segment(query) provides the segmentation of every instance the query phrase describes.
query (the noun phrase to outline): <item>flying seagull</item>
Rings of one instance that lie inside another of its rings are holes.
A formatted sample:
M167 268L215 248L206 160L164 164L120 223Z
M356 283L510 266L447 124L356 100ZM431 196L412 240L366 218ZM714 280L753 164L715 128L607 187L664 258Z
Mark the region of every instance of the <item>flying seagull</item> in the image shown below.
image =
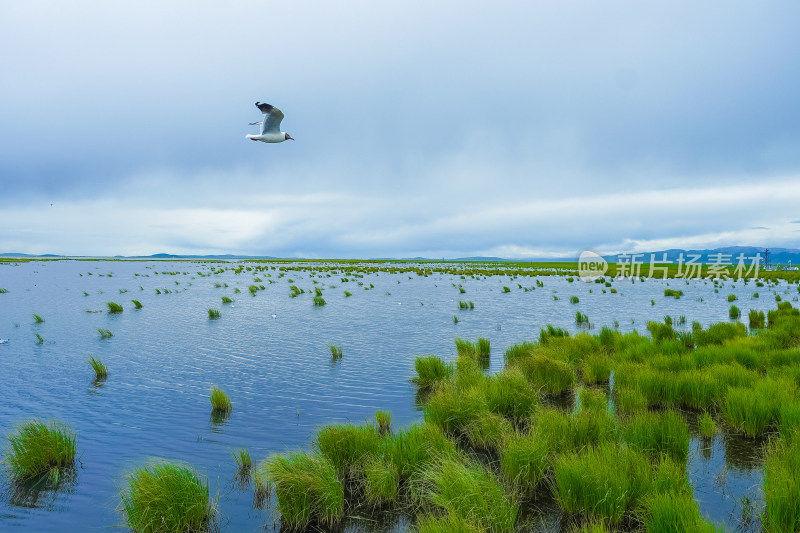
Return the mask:
M260 141L268 143L279 143L288 140L294 140L289 134L280 130L280 124L285 115L277 108L269 104L257 102L254 105L265 115L263 121L250 123L250 125L254 125L261 124L261 129L260 134L256 135L247 134L246 138L255 141Z

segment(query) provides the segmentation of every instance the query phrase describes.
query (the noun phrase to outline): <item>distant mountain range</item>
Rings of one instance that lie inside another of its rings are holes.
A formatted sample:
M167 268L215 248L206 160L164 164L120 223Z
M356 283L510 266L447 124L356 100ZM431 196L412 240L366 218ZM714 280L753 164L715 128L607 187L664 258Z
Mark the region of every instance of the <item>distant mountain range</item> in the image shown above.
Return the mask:
M644 262L649 262L651 253L655 256L656 261L662 261L666 253L666 260L674 263L682 252L687 259L690 254L699 254L702 262L709 262L711 257L721 253L731 256L728 262L735 263L737 255L742 254L747 258L760 254L764 257L765 248L749 246L734 246L711 249L694 249L690 250L674 249L644 252L640 260ZM427 258L423 257L403 258L369 258L373 260L430 261L475 261L498 262L574 262L578 260L577 256L572 256L537 258L520 258L514 259L486 256L478 256L454 258ZM113 256L117 259L221 259L225 260L240 259L286 259L290 260L298 258L281 258L273 256L258 256L229 254L207 255L188 255L159 253L148 256ZM800 265L800 249L780 248L769 248L769 255L770 263L774 265ZM55 254L47 254L37 255L18 253L0 253L0 257L78 257L76 256L62 256ZM617 262L618 254L606 254L605 259L609 262Z

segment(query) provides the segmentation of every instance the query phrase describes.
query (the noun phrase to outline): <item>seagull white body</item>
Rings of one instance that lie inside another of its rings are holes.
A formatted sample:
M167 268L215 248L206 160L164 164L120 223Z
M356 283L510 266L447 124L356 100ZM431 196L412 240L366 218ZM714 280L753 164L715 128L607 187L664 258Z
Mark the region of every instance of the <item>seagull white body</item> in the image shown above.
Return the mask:
M269 104L257 102L255 104L264 115L263 121L251 123L251 125L257 124L261 125L260 133L256 135L249 134L245 137L254 141L259 141L269 143L279 143L288 140L294 140L289 134L280 130L280 124L285 115L279 109Z

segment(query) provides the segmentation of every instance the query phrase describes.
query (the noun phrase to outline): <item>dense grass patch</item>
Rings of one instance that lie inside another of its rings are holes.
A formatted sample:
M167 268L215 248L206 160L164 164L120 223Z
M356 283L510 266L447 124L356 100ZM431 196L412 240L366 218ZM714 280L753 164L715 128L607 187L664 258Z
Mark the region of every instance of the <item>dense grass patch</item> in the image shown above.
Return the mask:
M161 463L148 468L137 469L128 476L128 490L121 495L122 503L127 525L135 531L145 533L207 531L213 520L216 513L216 503L210 500L208 483L200 478L191 468L170 463Z
M410 379L423 388L428 388L441 381L449 379L453 375L454 369L452 364L446 363L436 356L423 356L415 358L415 368L417 373L417 377Z
M706 412L698 418L698 428L701 436L705 438L710 438L714 436L716 429L716 425L713 419L709 413Z
M683 292L679 290L669 289L665 289L664 292L664 296L667 297L673 297L676 299L678 299L683 296Z
M577 378L575 369L570 364L563 361L555 360L542 356L536 356L523 359L517 363L527 379L535 386L550 394L558 394L572 388L575 383Z
M29 479L46 474L52 480L57 481L62 469L73 466L77 447L77 437L68 425L58 422L46 423L37 419L19 426L16 431L7 436L10 447L5 454L4 460L9 467L13 476L18 479Z
M781 440L771 445L768 450L765 458L763 488L765 496L766 508L764 515L765 531L772 533L795 531L800 531L800 437L796 436L790 440Z
M343 354L342 347L339 345L330 344L329 347L331 354L332 359L337 360L342 358Z
M554 464L555 491L560 505L565 511L585 514L591 517L606 519L613 523L619 523L625 514L636 507L640 498L648 493L651 474L650 464L644 455L626 446L613 443L606 443L596 447L588 447L577 453L569 454L559 457Z
M625 421L622 427L622 438L632 447L641 451L657 455L668 452L675 460L684 461L688 455L689 441L688 427L684 419L672 410L659 413L642 412Z
M265 465L265 471L268 479L275 488L277 499L277 509L285 523L291 528L301 529L315 523L329 527L338 523L344 515L344 489L336 474L336 469L323 455L300 452L283 456L277 455L270 458Z
M648 533L714 533L718 530L711 524L704 521L700 514L699 508L691 493L683 492L666 492L652 495L645 500L644 524Z
M500 533L513 531L517 516L518 508L512 497L506 494L502 485L487 470L476 464L466 465L456 460L445 460L432 466L423 472L423 479L426 485L425 500L441 508L447 513L463 518L465 522L481 530Z
M372 426L360 426L349 424L335 424L321 427L317 433L316 446L320 452L334 467L338 474L346 478L357 473L366 457L371 456L377 456L382 448L383 442L378 430Z

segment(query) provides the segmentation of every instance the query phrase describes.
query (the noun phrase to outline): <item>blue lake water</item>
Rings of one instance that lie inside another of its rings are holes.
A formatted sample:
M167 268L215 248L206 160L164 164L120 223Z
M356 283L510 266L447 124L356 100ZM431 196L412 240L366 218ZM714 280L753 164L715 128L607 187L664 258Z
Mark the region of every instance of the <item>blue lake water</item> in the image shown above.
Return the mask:
M598 283L569 282L564 276L463 278L455 274L376 273L342 282L340 274L276 270L234 273L237 263L173 261L62 261L0 264L0 318L0 374L0 435L6 436L16 425L31 418L58 419L71 425L78 435L79 463L76 478L57 492L33 493L37 499L11 494L6 473L0 474L0 531L98 531L125 524L119 509L119 492L130 470L157 458L187 462L208 477L212 491L218 494L222 531L260 531L276 523L269 506L254 510L252 489L242 490L234 481L236 466L230 452L245 446L256 460L294 449L308 449L317 427L330 422L371 420L376 410L391 410L394 428L422 419L412 383L414 356L431 353L450 360L455 357L454 337L491 339L493 372L502 368L505 348L518 342L537 339L539 328L549 323L576 332L575 311L587 314L595 330L617 323L620 330L645 332L645 322L670 316L708 324L728 320L728 294L737 294L741 311L775 309L775 292L791 302L798 291L784 283L771 288L724 281L716 292L712 281L615 280L616 295ZM760 452L722 435L710 442L693 441L688 468L702 512L715 521L743 531L760 531L759 519L741 522L741 506L762 507ZM230 418L211 420L209 389L216 384L229 394L234 405ZM102 360L110 370L107 381L97 384L87 360L90 355ZM726 458L726 449L744 445L746 459ZM328 344L342 345L343 359L332 363ZM314 287L321 287L327 306L313 306ZM666 286L685 292L679 300L662 295ZM124 305L122 314L106 313L109 300ZM458 310L458 300L474 301L473 310ZM296 285L307 292L291 299L289 285ZM219 320L208 319L208 308L220 309ZM247 286L253 284L266 286L252 297ZM101 339L97 328L109 329L114 337ZM135 310L131 298L141 301L143 309ZM221 296L234 298L233 304L222 304ZM45 322L36 324L32 313L41 315ZM581 299L577 305L568 301L573 294Z

